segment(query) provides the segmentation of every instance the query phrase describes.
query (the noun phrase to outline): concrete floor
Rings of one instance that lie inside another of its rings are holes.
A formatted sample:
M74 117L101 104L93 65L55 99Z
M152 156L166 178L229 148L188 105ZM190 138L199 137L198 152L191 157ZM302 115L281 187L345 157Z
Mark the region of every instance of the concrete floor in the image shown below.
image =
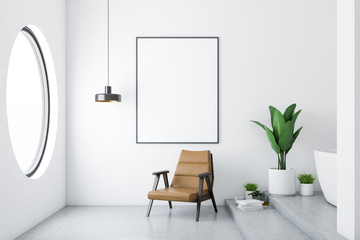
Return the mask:
M223 239L240 240L244 239L232 218L224 206L218 206L218 214L215 213L212 206L202 206L199 223L195 221L195 204L189 204L189 206L179 205L174 205L172 211L166 206L160 206L155 203L151 213L150 218L145 217L147 206L69 206L62 209L33 228L26 232L16 239L23 240L118 240L145 240L150 239L165 240L189 240L194 239L219 240Z

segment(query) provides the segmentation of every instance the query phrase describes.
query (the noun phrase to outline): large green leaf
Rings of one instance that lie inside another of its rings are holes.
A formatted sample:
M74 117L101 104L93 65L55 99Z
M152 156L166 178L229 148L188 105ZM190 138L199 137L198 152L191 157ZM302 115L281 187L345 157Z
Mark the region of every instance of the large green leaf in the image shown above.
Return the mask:
M291 129L292 127L292 121L290 121L286 123L285 126L280 135L279 142L279 146L281 150L286 152L287 151L292 147L293 141L293 133Z
M295 125L297 118L301 111L302 110L300 110L296 112L293 117L291 121L292 125L291 123L291 131L293 134L295 126Z
M302 110L300 110L296 112L293 117L292 120L293 121L295 122L298 116Z
M296 104L293 104L289 106L285 111L283 115L285 120L285 122L287 122L291 120L292 120L296 106Z
M285 122L284 118L282 114L279 110L275 109L274 114L273 121L273 125L272 125L274 133L274 137L278 143L281 133L285 127Z
M298 136L303 127L299 128L293 135L293 143L294 143ZM291 149L290 147L286 152L286 154L291 150L292 146L291 145Z
M271 116L271 126L273 126L273 122L274 114L275 110L278 110L276 108L270 105L269 108L269 109Z
M264 125L257 121L251 120L250 121L256 124L265 130Z
M293 135L293 141L294 143L297 138L299 134L303 127L299 128Z
M276 142L275 138L272 131L267 127L264 125L265 130L270 143L273 150L278 154L280 153L280 148Z

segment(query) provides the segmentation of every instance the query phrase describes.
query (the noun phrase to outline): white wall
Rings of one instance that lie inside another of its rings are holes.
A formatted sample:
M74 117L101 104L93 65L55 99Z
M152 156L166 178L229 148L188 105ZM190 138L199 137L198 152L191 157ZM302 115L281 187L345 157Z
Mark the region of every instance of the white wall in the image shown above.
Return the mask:
M122 94L123 103L94 103L94 94L102 92L106 81L106 1L68 0L68 103L67 108L68 204L147 204L147 193L152 187L153 177L150 173L156 170L169 169L171 179L181 149L209 149L214 153L215 175L215 194L218 204L223 204L223 200L243 193L243 184L249 181L257 182L262 190L267 190L267 168L277 166L276 157L269 144L263 131L248 120L255 119L269 124L268 105L272 104L282 110L295 101L303 111L298 120L298 125L304 128L288 157L288 167L296 168L300 172L315 172L313 149L336 148L336 0L309 0L305 1L285 0L260 0L256 1L234 0L217 1L213 0L181 0L176 1L158 0L133 0L111 1L111 83L114 92ZM166 144L136 145L135 140L136 120L136 96L135 45L137 36L220 36L220 143L207 145Z
M65 146L65 115L65 34L65 0L59 0L47 1L45 0L0 0L0 7L0 118L0 214L0 239L5 240L15 238L61 208L65 205L66 195L65 161L66 157ZM27 178L20 169L16 161L12 150L7 126L6 107L6 84L8 64L13 43L18 33L22 27L31 24L36 25L44 34L52 51L54 61L57 75L59 102L59 114L57 136L56 143L52 159L48 168L42 177L35 180Z
M357 204L360 199L360 166L359 162L360 158L360 148L359 144L360 140L360 112L359 108L360 102L360 93L359 74L360 64L358 60L360 57L359 45L360 31L359 25L360 21L360 5L354 0L338 0L338 28L338 70L337 93L338 98L337 107L338 111L337 124L338 140L337 138L338 148L338 178L337 221L337 231L348 239L360 239L360 209Z

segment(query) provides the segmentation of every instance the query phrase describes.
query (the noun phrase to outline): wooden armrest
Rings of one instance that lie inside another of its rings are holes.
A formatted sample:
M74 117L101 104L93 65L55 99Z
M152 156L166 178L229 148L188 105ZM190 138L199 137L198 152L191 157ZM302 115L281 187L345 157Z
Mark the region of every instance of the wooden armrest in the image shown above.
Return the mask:
M202 178L208 176L212 174L211 172L203 172L205 173L201 173L196 176Z
M199 186L198 191L202 193L203 187L204 178L208 187L208 189L211 195L212 191L212 182L211 184L209 176L213 174L210 172L203 172L205 173L201 173L196 176L199 177ZM200 197L200 199L202 195L201 193Z
M161 171L153 172L152 175L158 175L165 174L169 173L169 170L163 170Z

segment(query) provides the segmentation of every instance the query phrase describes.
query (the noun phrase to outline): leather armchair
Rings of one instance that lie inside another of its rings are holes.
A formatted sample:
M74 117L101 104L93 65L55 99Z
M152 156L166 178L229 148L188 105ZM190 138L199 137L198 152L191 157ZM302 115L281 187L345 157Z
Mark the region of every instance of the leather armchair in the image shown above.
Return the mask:
M172 201L191 202L197 203L196 217L196 221L199 221L201 202L211 199L215 212L217 212L217 208L213 192L213 185L214 179L212 154L208 151L192 151L182 150L171 185L169 187L168 176L168 170L154 172L155 178L153 188L147 195L150 200L147 212L147 217L149 217L154 200L161 200L168 201L170 209L172 207ZM163 176L165 188L161 189L157 189L159 181L161 176Z

